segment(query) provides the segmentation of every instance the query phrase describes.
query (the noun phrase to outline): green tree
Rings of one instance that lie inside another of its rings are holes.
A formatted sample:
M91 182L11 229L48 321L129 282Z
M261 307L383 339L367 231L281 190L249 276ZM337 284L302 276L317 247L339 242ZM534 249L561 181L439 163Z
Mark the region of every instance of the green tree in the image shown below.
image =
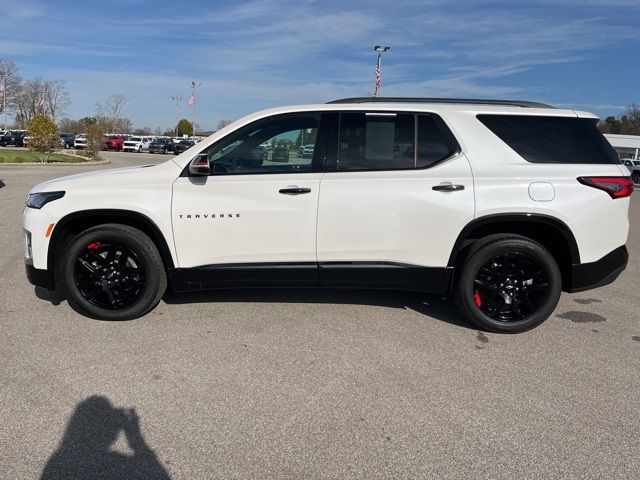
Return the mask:
M86 148L89 155L91 159L98 160L100 151L103 149L104 145L105 127L100 123L94 123L96 124L89 125L86 129Z
M60 146L59 130L57 125L46 115L39 114L32 118L28 125L29 135L30 135L29 144L30 149L39 153L40 161L45 163L49 160L51 152L56 148Z
M188 120L184 118L183 118L178 122L177 126L177 130L178 136L187 135L191 135L193 132L193 124Z

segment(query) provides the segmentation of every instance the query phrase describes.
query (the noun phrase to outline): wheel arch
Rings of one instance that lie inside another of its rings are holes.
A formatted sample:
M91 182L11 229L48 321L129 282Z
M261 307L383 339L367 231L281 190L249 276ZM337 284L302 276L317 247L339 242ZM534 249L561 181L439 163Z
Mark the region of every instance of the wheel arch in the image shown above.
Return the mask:
M58 221L52 233L48 249L47 268L52 271L55 278L56 264L56 251L63 246L69 238L89 228L108 223L117 223L137 228L147 234L157 247L166 270L174 267L173 257L167 241L156 223L147 216L135 211L115 209L92 209L73 212L67 215Z
M541 214L519 213L511 213L509 214L496 214L480 217L467 224L460 233L453 247L447 266L454 267L463 260L469 248L473 242L489 235L501 233L522 235L539 243L549 250L560 268L563 281L563 291L571 290L572 278L572 265L580 263L580 256L578 247L575 237L569 227L562 221L554 217Z

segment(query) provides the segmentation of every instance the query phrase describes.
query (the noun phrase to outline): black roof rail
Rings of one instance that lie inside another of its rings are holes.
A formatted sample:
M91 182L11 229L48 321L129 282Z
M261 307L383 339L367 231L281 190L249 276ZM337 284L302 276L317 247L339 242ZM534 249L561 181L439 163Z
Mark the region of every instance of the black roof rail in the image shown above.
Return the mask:
M535 102L516 100L469 99L451 98L404 97L355 97L351 98L344 98L326 102L330 104L355 103L423 103L446 104L461 104L484 105L519 106L525 108L557 108L551 105Z

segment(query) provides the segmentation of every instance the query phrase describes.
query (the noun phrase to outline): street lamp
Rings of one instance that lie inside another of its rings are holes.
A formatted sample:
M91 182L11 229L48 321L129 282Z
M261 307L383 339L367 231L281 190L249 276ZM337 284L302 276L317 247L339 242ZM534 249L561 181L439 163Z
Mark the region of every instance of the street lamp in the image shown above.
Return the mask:
M179 106L183 99L183 97L173 96L170 98L175 102L176 108L176 121L175 132L175 136L178 137L178 132L179 112Z
M386 46L375 45L373 50L377 52L377 58L375 74L376 80L375 85L374 96L377 97L379 90L381 86L381 72L380 68L381 66L381 60L382 54L388 51L392 47Z
M191 82L192 90L192 95L190 99L190 103L193 109L192 114L192 118L193 136L195 139L196 127L196 118L195 97L195 92L198 87L202 85L202 83L197 83L194 81Z

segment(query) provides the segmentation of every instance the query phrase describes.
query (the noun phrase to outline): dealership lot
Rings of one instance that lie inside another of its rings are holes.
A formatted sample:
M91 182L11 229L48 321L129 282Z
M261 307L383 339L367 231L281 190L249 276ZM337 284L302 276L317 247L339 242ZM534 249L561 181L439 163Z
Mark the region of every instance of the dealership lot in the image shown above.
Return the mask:
M74 413L78 405L96 394L107 399L117 409L135 408L144 442L156 455L131 450L120 431L115 450L129 457L140 472L163 471L173 478L636 478L640 467L640 375L640 267L640 192L631 197L630 265L616 283L597 290L563 296L553 316L538 329L515 337L481 333L463 321L451 302L437 297L398 292L298 291L250 290L171 295L143 319L119 323L100 322L79 316L63 301L28 284L24 275L21 212L29 187L50 178L97 168L80 166L0 167L0 321L2 336L0 351L0 471L5 478L37 478L52 457L89 475L100 463L116 479L117 469L105 438L105 417L130 426L114 409ZM108 152L113 167L166 161L170 156Z

